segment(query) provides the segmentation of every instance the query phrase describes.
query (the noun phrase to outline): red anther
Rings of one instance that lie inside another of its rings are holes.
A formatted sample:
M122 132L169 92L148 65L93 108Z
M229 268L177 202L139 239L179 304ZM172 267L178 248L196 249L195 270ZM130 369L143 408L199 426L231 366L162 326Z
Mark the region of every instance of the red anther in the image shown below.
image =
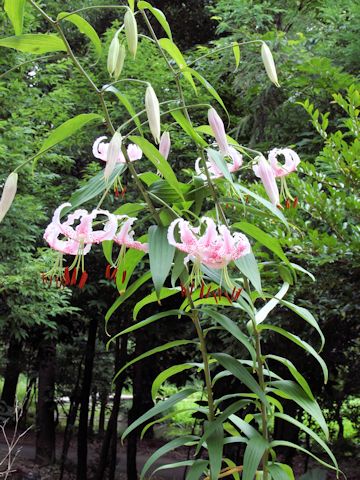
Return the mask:
M222 294L222 289L219 287L217 291L217 295L219 298L220 299L221 299L223 292Z
M182 282L180 282L181 290L181 296L184 297L185 295L185 288Z
M106 267L105 274L105 278L109 280L110 280L111 276L111 267L109 263Z
M231 300L233 300L234 299L234 295L236 290L236 287L234 287L231 294Z
M110 279L112 280L116 279L116 275L117 275L118 268L116 267L112 273Z
M226 206L227 210L229 207L229 203L227 203Z
M216 293L216 291L214 291L213 294L213 296L217 304L218 304L218 299Z
M205 285L204 282L202 282L200 292L200 298L201 300L204 296L204 289Z
M279 210L283 210L283 207L279 204L276 205L276 206Z
M121 192L121 197L124 199L127 189L128 188L124 187L123 188Z
M70 278L69 267L65 267L63 279L65 283L66 286L70 284Z
M77 277L77 268L74 268L73 271L71 278L70 285L76 285Z
M230 304L231 306L232 304L232 300L227 292L224 292L225 297L226 297Z
M298 204L298 197L295 197L294 200L293 204L293 208L297 208Z
M209 285L208 289L205 296L207 299L209 297L211 288L211 285Z
M245 198L245 203L248 204L249 202L249 195L246 195Z
M237 301L240 296L241 292L242 292L242 288L239 288L237 291L236 296L235 294L235 299L233 300Z
M78 285L78 286L81 290L85 285L88 278L88 273L85 271L83 271Z
M53 277L51 276L47 279L49 287L53 284L52 283Z
M288 199L286 199L285 205L288 210L290 207L290 200Z
M41 273L41 278L44 285L45 285L46 281L46 274L45 273Z
M125 282L127 273L125 269L122 274L122 283L124 283Z
M119 192L118 188L115 188L114 193L115 197L118 198L119 196Z

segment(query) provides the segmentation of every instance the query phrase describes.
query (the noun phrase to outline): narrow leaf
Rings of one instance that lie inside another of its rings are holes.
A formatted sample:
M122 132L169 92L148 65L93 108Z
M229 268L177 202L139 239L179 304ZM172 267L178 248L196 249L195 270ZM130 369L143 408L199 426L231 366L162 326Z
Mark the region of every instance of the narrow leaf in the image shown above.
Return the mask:
M194 140L196 144L201 146L203 147L207 147L208 145L206 142L196 131L185 117L182 112L178 110L173 110L171 114L175 120L186 133Z
M256 291L261 293L262 291L261 278L257 262L254 255L252 251L250 253L239 258L234 262L242 274L246 276L254 287Z
M217 479L221 469L222 461L224 435L223 424L218 424L212 433L208 436L207 441L207 446L209 457L211 478ZM205 434L206 430L208 424L205 424Z
M249 441L245 450L244 457L244 468L242 478L242 480L253 480L262 457L265 451L268 447L268 443L263 437L259 436L253 436Z
M240 64L240 57L241 57L239 44L237 42L233 42L233 52L235 60L235 68L234 73L237 71Z
M22 34L24 35L19 35L0 39L0 47L12 48L25 53L40 54L56 51L66 51L66 46L61 38L54 34Z
M289 288L289 284L285 282L277 294L266 303L261 309L256 312L255 316L255 320L257 324L259 324L263 322L267 317L272 310L277 306L280 301L285 295L287 292Z
M172 40L172 35L170 26L163 12L159 9L153 7L149 2L144 1L140 1L136 4L140 10L143 9L148 9L154 16L163 28L170 40Z
M133 310L133 319L136 320L139 312L143 307L149 304L154 302L158 302L163 299L168 297L179 293L179 288L165 288L165 287L160 290L159 295L158 293L154 292L148 295L138 302L135 306Z
M153 225L149 229L149 250L150 268L155 289L159 299L160 292L169 273L171 268L175 252L175 247L169 244L167 237L167 228Z
M203 368L203 365L198 363L183 363L185 364L174 365L163 371L157 376L153 382L151 390L151 395L154 402L159 390L164 382L168 380L170 377L182 372L182 371L193 368Z
M189 71L205 88L212 97L218 102L225 112L229 118L229 114L224 103L222 99L214 87L197 71L191 68L187 67L185 71Z
M26 0L5 0L4 5L4 9L10 20L13 26L16 35L21 35L23 28L23 22L24 12Z
M105 92L109 92L114 93L120 102L125 108L134 122L141 136L142 134L143 136L143 131L142 129L141 122L138 115L137 114L135 109L125 94L121 92L115 87L111 85L104 85L103 89Z
M174 59L177 64L179 68L183 73L185 79L187 80L194 90L197 94L197 89L191 74L188 71L184 70L186 66L187 68L186 62L182 54L178 48L171 39L163 38L159 40L160 46Z

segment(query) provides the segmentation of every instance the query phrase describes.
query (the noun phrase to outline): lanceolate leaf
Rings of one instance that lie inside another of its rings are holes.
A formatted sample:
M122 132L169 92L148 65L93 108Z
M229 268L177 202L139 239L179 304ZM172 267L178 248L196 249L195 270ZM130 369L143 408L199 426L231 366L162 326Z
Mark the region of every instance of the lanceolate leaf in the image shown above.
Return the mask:
M214 359L218 361L225 369L229 371L245 385L254 393L265 403L268 403L265 395L263 391L260 386L253 377L248 371L238 360L227 354L223 353L216 353L211 355Z
M163 299L176 294L180 292L179 288L165 288L165 287L160 290L159 295L154 292L149 295L148 295L138 302L135 306L133 310L133 318L135 321L139 312L144 306L149 304Z
M22 33L24 12L26 0L4 0L4 9L10 20L13 26L16 35L20 35Z
M0 47L12 48L25 53L40 54L56 51L66 51L66 46L61 38L54 34L24 34L15 36L3 38L0 39Z
M185 200L183 196L182 190L179 184L176 176L173 170L170 165L165 158L161 155L156 147L144 138L135 136L130 136L129 140L135 143L141 148L145 155L150 161L161 173L170 185L176 190L183 201Z
M140 9L148 9L154 16L158 21L163 28L170 40L172 40L172 35L170 26L164 14L161 10L158 9L153 7L149 2L143 1L139 1L136 6Z
M163 38L159 40L160 46L174 59L177 64L179 68L183 73L184 77L194 89L195 93L197 93L197 89L191 74L190 72L186 71L185 67L187 67L186 62L182 54L178 48L171 39Z
M272 325L266 324L262 324L258 326L258 330L271 330L282 335L309 353L317 360L321 367L324 375L324 382L327 383L328 377L328 370L326 365L324 361L311 345L301 339L297 336L287 331L280 327Z
M222 99L214 87L197 71L191 68L187 67L185 71L189 71L206 89L210 94L221 106L224 110L229 118L229 114L224 103Z
M198 391L194 388L187 388L173 395L167 399L158 403L144 414L133 422L123 433L121 439L123 440L130 433L139 426L148 420L156 415L158 415L167 410L169 410L175 405L184 399Z
M165 344L150 350L140 355L134 359L129 362L118 371L114 377L113 382L114 382L119 375L130 366L135 363L143 359L166 350L183 345L192 344L196 343L194 341L186 340L177 340L175 341L169 342Z
M74 24L78 28L80 32L87 36L94 46L97 56L100 57L102 52L102 47L100 39L97 33L90 23L88 22L78 14L71 14L70 16L68 12L62 12L58 14L57 20L61 20L63 19Z
M245 450L244 457L244 468L242 478L242 480L253 480L258 467L260 463L262 457L265 451L269 446L267 441L263 437L259 436L253 436L249 441Z
M238 268L249 280L254 287L258 292L262 292L261 278L257 262L254 255L252 251L250 253L239 258L235 260L235 264Z
M288 290L290 285L289 284L285 282L279 291L280 292L277 292L275 296L268 301L261 309L256 312L255 317L256 324L260 324L261 323L266 319L269 314L278 304L283 297L284 297Z
M171 268L175 252L175 247L169 244L167 237L168 228L153 225L149 229L149 250L150 268L155 289L159 299L160 292L169 273Z
M311 400L298 384L292 381L288 380L277 380L271 382L271 390L278 395L284 398L290 399L294 401L304 409L320 426L327 438L329 437L329 433L327 425L322 412L318 404L315 400Z
M162 384L166 381L172 376L185 370L193 368L203 368L203 364L195 363L183 363L185 364L174 365L163 371L157 376L153 382L151 390L151 396L154 401Z
M145 255L145 252L138 250L133 249L129 249L126 253L123 260L119 266L118 271L116 277L116 285L119 292L121 293L125 292L128 284L136 267L140 264L139 263ZM139 241L143 241L143 237L139 237Z
M239 66L240 62L240 58L241 54L240 52L240 48L237 42L233 42L233 52L235 59L235 68L234 73L236 72Z
M109 85L105 85L103 88L104 91L113 93L117 96L118 100L122 103L137 127L140 134L141 135L143 135L143 131L142 129L141 122L138 115L137 114L135 109L125 94L119 91L116 87Z
M271 473L273 480L295 480L295 479L292 468L289 466L285 464L275 462L275 463L269 465L268 468L270 473Z
M193 464L189 469L187 473L186 480L199 480L199 479L204 472L208 465L208 460L195 460Z
M209 436L208 435L207 442L207 446L209 457L211 478L217 479L221 469L224 437L224 432L222 423L219 423ZM205 434L206 430L208 424L205 424Z
M154 463L162 456L180 446L188 444L194 444L199 437L192 435L185 435L180 437L179 437L172 440L155 451L145 463L140 475L140 480L143 480L145 477L145 475Z
M196 131L185 117L182 112L178 110L173 110L171 114L175 120L188 135L194 140L196 144L202 146L202 147L206 147L208 146L206 142Z

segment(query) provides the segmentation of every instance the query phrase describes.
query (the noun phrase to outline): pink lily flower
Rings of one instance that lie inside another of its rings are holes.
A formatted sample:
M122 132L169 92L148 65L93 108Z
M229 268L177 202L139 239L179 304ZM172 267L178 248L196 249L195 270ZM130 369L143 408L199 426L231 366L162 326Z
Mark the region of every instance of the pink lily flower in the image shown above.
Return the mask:
M102 141L108 138L105 135L96 139L93 145L92 152L95 157L104 161L107 161L107 157L109 144ZM129 144L127 148L127 154L131 162L141 159L143 154L141 148L134 144ZM125 157L120 149L116 163L121 163L125 164L126 162Z
M60 219L60 214L63 208L72 205L69 203L64 203L58 207L55 211L51 222L46 229L44 234L44 238L53 249L65 254L74 255L86 255L90 250L92 244L97 244L105 240L111 240L116 233L117 225L117 221L116 216L105 210L94 210L89 214L87 210L79 209L69 215L67 220L62 223ZM99 215L105 215L107 220L102 230L93 230L93 221ZM79 222L75 229L73 226L75 222ZM59 237L63 237L61 240Z
M296 152L288 148L279 149L275 148L270 151L268 157L270 165L273 170L276 177L282 177L287 175L295 171L296 171L297 167L300 162L300 159ZM278 155L283 155L285 161L284 165L280 165L278 161Z
M239 170L243 163L243 159L241 154L233 147L229 145L227 155L232 159L232 163L227 163L227 166L230 173L233 173ZM208 160L206 163L207 168L209 172L211 179L215 179L220 178L224 176L222 172L218 167L211 157L208 154ZM201 159L199 157L195 163L195 171L200 178L206 180L206 175L202 171L200 164Z
M129 217L126 215L121 215L116 217L121 221L121 227L118 233L113 238L116 243L120 245L128 248L132 248L146 252L148 252L149 248L147 243L143 243L134 240L134 231L132 228L133 223L138 219L135 217Z
M258 161L257 165L253 165L253 170L256 176L260 178L263 184L267 194L272 204L276 206L279 205L280 200L279 193L274 172L268 161L262 156L257 157Z
M222 154L228 153L229 146L227 141L225 129L224 125L222 120L216 111L212 106L208 112L208 118L209 124L214 134L217 143Z
M232 234L225 225L216 226L215 222L211 218L203 217L200 223L206 223L207 227L203 235L199 235L200 231L200 227L194 227L190 226L189 222L180 218L173 221L168 228L168 242L180 250L188 254L184 261L185 265L189 260L200 263L210 268L221 269L227 266L230 262L250 253L250 243L246 236L237 232ZM175 240L174 233L177 226L180 234L180 243Z

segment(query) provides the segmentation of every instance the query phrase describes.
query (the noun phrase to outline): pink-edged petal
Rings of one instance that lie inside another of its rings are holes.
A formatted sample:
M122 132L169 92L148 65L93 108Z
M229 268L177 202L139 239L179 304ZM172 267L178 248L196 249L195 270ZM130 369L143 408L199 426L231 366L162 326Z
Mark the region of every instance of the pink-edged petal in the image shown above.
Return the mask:
M171 141L169 132L164 131L162 135L160 140L159 149L160 154L167 160L170 152L171 145Z
M295 171L300 162L300 159L296 152L288 148L280 149L275 148L269 152L268 159L276 177L280 177L285 176ZM283 155L285 162L282 166L278 161L278 156Z
M140 147L134 144L129 144L127 148L127 153L130 161L132 162L138 160L142 158L143 153Z
M204 217L203 220L207 225L206 231L205 232L203 236L199 240L202 246L207 247L211 245L216 241L218 236L215 223L214 220L208 217Z
M241 154L233 147L229 145L228 153L231 158L233 162L233 163L228 166L229 170L231 173L235 172L240 169L243 163L243 158Z
M102 160L106 161L108 147L108 143L103 143L103 140L105 140L108 138L105 136L103 136L96 139L93 145L92 150L94 157Z
M94 220L98 215L102 215L106 216L108 220L106 222L102 230L91 231L91 243L99 243L106 240L112 240L116 233L117 228L118 224L116 215L112 214L106 210L93 210L91 215ZM87 240L90 241L90 238Z
M260 178L264 186L266 192L271 202L275 206L279 204L279 193L274 173L270 165L267 161L263 156L258 156L258 164L253 166L253 170L256 176Z

